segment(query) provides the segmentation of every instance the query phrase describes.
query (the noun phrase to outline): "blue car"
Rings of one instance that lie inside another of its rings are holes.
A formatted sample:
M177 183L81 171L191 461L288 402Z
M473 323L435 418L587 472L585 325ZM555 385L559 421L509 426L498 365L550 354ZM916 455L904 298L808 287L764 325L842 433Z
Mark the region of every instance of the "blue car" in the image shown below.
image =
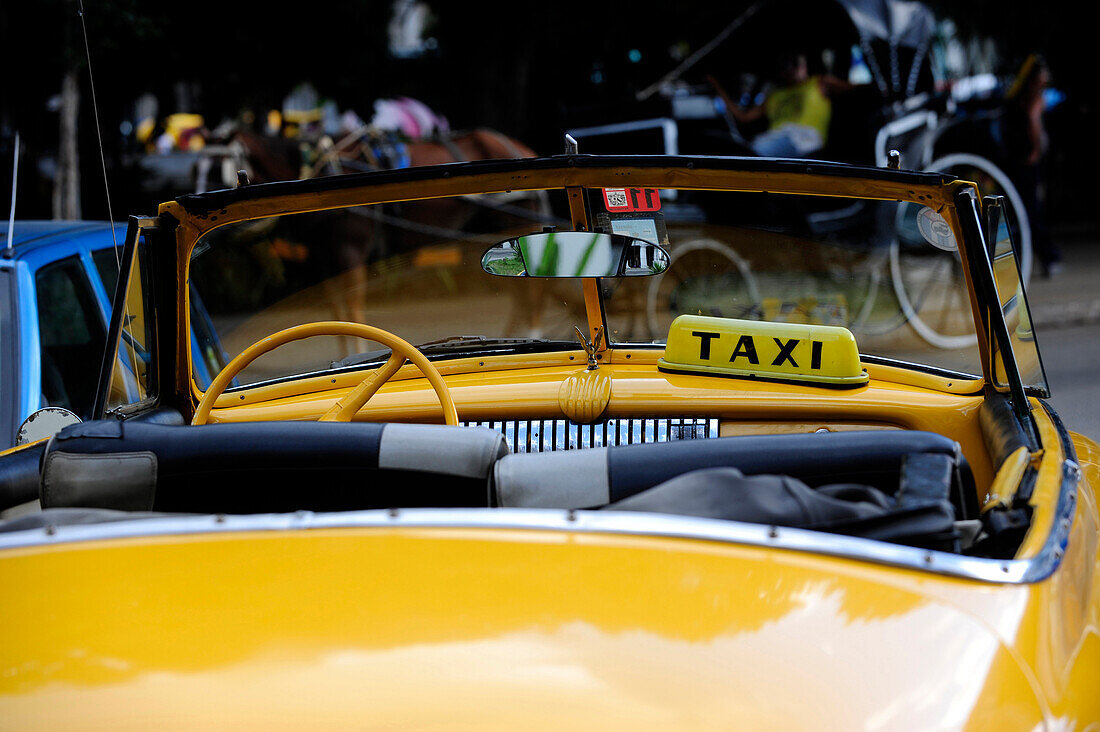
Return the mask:
M13 446L19 425L32 413L45 406L65 407L83 420L91 419L112 303L118 277L118 265L110 223L87 221L16 221L11 248L7 245L8 222L0 222L0 451ZM222 357L221 345L202 336L213 331L205 327L205 312L192 313L199 335L192 352L206 355L195 365L208 374L210 354ZM115 234L120 254L127 227L116 223Z
M118 270L110 223L84 221L16 221L11 249L7 244L8 224L0 224L0 373L0 450L13 445L19 424L34 411L45 406L62 406L85 420L91 416ZM125 234L125 226L115 227L119 246Z

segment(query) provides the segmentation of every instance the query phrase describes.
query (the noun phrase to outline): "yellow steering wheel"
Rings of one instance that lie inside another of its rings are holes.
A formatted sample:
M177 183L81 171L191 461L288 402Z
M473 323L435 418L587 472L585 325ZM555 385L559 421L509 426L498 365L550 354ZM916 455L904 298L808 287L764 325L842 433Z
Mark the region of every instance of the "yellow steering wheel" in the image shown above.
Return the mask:
M407 359L417 366L430 383L442 406L446 425L458 425L457 410L446 383L439 372L417 348L398 336L378 328L358 323L335 321L322 321L292 327L275 333L254 343L229 362L216 377L202 396L192 420L192 425L205 425L214 404L237 375L258 357L290 342L320 335L359 337L377 342L391 349L392 354L385 364L372 372L353 390L335 404L321 417L319 421L348 421L401 367Z

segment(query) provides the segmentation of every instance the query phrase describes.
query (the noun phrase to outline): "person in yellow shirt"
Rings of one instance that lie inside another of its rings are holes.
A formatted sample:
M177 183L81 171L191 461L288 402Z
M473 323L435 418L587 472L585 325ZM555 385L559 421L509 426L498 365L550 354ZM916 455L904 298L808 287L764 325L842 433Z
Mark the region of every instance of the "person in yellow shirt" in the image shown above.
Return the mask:
M736 123L745 124L767 117L768 129L754 138L750 146L756 154L767 157L805 157L819 151L826 144L831 113L831 96L837 93L851 90L854 85L830 75L810 75L805 54L793 54L783 61L781 72L782 83L767 94L763 103L745 110L735 104L714 77L708 78L725 103L727 113Z

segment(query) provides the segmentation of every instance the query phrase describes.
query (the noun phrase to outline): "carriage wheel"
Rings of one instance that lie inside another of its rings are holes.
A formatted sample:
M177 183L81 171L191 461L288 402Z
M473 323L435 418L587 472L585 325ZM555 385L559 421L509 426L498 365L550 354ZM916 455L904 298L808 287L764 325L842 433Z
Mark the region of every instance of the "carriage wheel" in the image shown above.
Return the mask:
M761 300L755 279L747 261L724 243L711 239L696 239L671 249L671 259L668 269L662 274L651 279L647 297L647 319L651 334L659 337L667 332L673 319L682 314L698 314L720 317L758 319L762 310Z
M1012 181L1002 170L989 160L983 157L968 153L952 153L939 158L931 163L928 169L953 174L959 178L977 183L980 195L1001 195L1006 198L1008 205L1005 210L1013 228L1015 241L1019 248L1019 257L1022 279L1025 285L1030 282L1033 260L1031 225L1023 200Z
M890 254L888 250L873 252L867 261L860 266L852 273L853 287L853 295L850 302L852 316L846 326L858 335L880 336L891 332L905 324L906 318L898 304L887 273Z
M917 209L915 205L899 207L899 236L891 243L890 260L891 278L899 305L908 322L923 339L933 346L946 349L964 348L976 343L973 319L958 251L937 250L921 241L907 241L906 232L913 228L900 225L905 213ZM928 166L929 170L952 174L961 179L976 182L981 195L1003 195L1008 203L1006 211L1016 233L1023 280L1028 282L1032 266L1032 257L1030 224L1021 197L1009 178L988 159L968 153L954 153L939 158Z
M958 253L939 250L928 246L916 247L898 237L892 242L890 253L890 272L899 306L906 320L918 335L931 345L945 349L965 348L976 343L973 315Z

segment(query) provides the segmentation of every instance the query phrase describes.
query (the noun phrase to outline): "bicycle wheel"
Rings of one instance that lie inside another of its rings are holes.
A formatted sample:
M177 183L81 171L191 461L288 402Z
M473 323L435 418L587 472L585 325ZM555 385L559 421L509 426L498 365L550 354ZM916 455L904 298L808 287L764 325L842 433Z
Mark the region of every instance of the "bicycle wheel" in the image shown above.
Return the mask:
M891 244L890 257L891 279L899 305L906 320L920 337L933 346L945 349L966 348L976 343L973 318L958 251L947 251L930 246L919 237L906 214L915 212L919 207L914 204L898 207L897 236ZM1008 214L1016 232L1023 279L1027 281L1030 275L1032 259L1030 225L1018 192L1007 176L992 162L980 156L968 153L954 153L939 158L928 166L930 170L947 173L976 183L981 195L1003 195L1008 202ZM1007 236L1003 229L1000 237Z
M731 318L758 318L761 311L761 300L757 286L748 262L727 245L714 239L695 239L672 249L670 265L664 273L651 279L647 297L647 321L652 334L664 334L675 317L682 314L698 314Z

